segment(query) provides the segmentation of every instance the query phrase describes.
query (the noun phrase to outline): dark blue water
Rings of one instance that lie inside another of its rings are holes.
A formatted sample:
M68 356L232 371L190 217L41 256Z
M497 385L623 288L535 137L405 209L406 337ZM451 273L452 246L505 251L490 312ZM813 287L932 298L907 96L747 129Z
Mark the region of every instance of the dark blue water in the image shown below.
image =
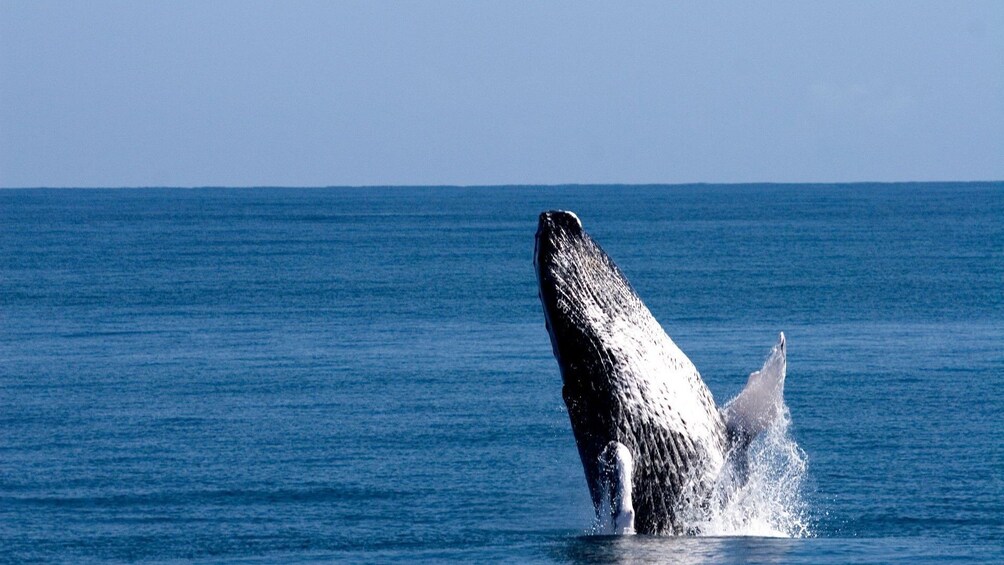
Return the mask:
M0 191L0 560L390 561L394 560L771 562L838 563L856 562L999 561L1004 557L1004 184L251 190L66 190ZM697 365L720 403L737 393L782 329L787 334L790 433L809 457L804 486L811 538L588 538L592 510L560 393L560 379L543 325L531 262L537 213L547 208L571 208L622 269L668 332Z

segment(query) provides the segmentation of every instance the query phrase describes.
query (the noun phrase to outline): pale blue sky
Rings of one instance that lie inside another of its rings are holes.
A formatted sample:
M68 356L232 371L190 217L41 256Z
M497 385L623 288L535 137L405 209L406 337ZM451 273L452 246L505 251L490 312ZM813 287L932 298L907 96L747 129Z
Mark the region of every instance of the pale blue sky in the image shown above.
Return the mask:
M732 2L728 3L348 2L15 2L0 0L0 186L121 186L620 183L860 181L1004 179L1004 2Z

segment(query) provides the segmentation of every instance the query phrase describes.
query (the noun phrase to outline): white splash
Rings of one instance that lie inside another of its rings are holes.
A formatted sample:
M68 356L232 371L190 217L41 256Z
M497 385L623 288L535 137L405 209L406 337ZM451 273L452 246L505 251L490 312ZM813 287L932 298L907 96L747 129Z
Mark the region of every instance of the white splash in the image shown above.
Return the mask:
M778 418L749 446L745 467L742 462L725 472L714 488L711 505L688 526L702 536L746 536L798 538L811 536L808 506L803 497L803 484L807 474L807 456L789 434L790 416L787 407L783 406Z
M810 534L807 508L802 496L802 488L807 469L807 457L790 435L790 415L783 398L786 364L785 336L782 332L761 369L751 374L743 391L725 406L723 414L734 441L733 450L713 487L710 502L701 504L699 508L687 509L687 529L700 535L723 536L803 537Z

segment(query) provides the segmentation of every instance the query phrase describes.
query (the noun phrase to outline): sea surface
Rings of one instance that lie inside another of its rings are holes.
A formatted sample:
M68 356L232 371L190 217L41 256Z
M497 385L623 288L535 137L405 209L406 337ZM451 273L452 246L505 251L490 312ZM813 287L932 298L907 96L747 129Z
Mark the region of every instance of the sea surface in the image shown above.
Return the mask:
M757 563L1004 562L1004 183L921 184L226 189L0 190L0 561L392 562L396 561ZM623 271L672 338L692 358L720 404L736 394L784 330L788 346L787 435L805 459L793 492L798 528L773 535L736 534L683 538L589 536L593 515L538 300L532 260L537 214L549 208L572 209Z

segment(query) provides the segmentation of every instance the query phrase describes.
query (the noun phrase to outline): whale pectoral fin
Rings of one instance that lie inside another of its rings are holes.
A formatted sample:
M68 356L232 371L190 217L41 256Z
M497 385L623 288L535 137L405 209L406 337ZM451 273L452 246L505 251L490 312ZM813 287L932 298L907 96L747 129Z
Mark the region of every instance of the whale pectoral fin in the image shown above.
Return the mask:
M610 441L599 457L600 475L603 486L603 497L601 505L597 510L598 527L599 533L619 535L634 534L634 511L632 497L632 486L634 462L630 451L622 442Z
M723 414L728 431L734 442L741 447L746 445L760 433L769 427L779 416L783 403L783 387L786 374L786 350L785 335L781 332L777 343L772 349L762 368L751 374L745 387L737 396L726 404Z

